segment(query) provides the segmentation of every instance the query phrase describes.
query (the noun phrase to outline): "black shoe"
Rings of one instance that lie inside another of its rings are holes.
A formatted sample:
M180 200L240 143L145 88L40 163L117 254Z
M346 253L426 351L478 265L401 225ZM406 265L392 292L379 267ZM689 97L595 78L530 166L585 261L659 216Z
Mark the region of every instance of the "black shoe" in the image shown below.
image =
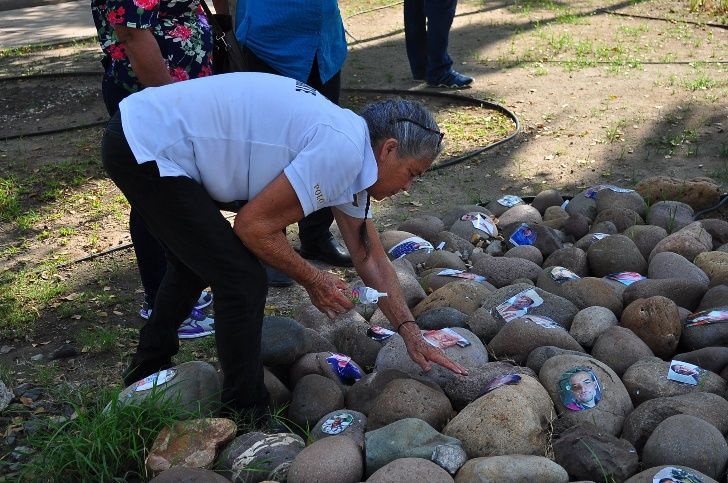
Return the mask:
M436 82L428 82L428 87L452 89L463 89L469 87L473 83L473 78L461 74L454 70L450 70L443 78Z
M273 287L288 287L294 284L294 280L285 274L266 264L264 264L268 281L268 286Z
M350 254L333 236L311 243L301 243L300 253L303 258L320 260L334 266L345 267L349 267L353 266Z

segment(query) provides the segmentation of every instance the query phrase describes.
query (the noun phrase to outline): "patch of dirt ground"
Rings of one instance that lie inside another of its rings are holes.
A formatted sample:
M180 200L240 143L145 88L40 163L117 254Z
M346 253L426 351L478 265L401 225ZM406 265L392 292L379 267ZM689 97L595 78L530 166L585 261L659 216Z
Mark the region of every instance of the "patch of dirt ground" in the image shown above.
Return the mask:
M450 53L458 70L475 78L472 88L458 94L500 103L518 115L523 130L514 140L448 168L427 173L410 191L373 206L379 229L391 228L412 215L443 212L456 204L485 202L506 193L531 196L548 187L570 194L602 181L628 187L649 176L666 175L684 179L709 175L726 191L728 184L728 40L725 16L689 11L690 1L651 0L647 1L514 1L460 2L450 37ZM45 377L50 382L69 381L99 386L119 383L119 374L142 323L137 313L141 295L133 251L128 247L127 204L99 166L98 150L101 128L96 127L49 135L0 140L1 180L0 264L5 292L0 298L0 312L5 316L0 360L3 379L13 384ZM508 119L486 107L426 98L432 90L412 80L405 55L401 3L358 15L353 2L341 2L351 49L342 75L344 87L409 90L434 109L445 135L445 158L458 156L508 135L514 128ZM76 126L104 120L98 76L78 75L0 82L0 137ZM39 73L100 72L98 47L93 41L58 47L20 50L0 54L0 74L6 77ZM308 296L299 286L269 291L268 312L288 314ZM202 358L215 361L213 342L209 339L184 343L179 360ZM81 353L78 357L47 362L50 352L67 342ZM345 103L355 109L374 95L350 92ZM112 249L112 253L76 263L68 262ZM289 240L297 245L296 227L290 227ZM337 270L343 277L353 278L352 271Z

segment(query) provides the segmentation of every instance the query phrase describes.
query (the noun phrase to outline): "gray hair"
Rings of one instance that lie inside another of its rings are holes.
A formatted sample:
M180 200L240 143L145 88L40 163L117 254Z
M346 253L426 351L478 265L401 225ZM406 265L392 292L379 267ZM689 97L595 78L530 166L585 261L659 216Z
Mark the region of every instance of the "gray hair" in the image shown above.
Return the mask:
M425 159L434 160L441 151L441 138L438 126L433 116L420 102L401 99L388 99L367 105L361 113L368 126L372 147L376 147L378 143L391 137L398 141L397 151L399 158L411 157L417 159Z

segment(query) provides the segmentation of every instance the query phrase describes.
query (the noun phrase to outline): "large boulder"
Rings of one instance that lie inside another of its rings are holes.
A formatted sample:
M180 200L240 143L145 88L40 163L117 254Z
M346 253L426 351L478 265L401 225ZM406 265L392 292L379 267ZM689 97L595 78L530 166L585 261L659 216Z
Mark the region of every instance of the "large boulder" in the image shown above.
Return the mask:
M365 435L366 461L366 473L370 475L389 463L400 458L422 458L430 461L435 448L442 445L462 448L461 442L457 439L441 434L422 420L414 418L406 418L373 431L368 431Z
M522 366L526 361L530 352L539 346L553 346L576 351L583 351L583 349L565 329L557 325L552 328L547 328L527 318L517 318L506 324L489 343L489 351L497 358L503 360L512 360Z
M701 325L693 325L686 320L687 323L683 325L682 334L680 345L686 350L696 350L711 347L728 346L728 324L723 322L706 323ZM724 302L722 307L717 307L718 310L726 310L728 303Z
M292 400L287 413L289 419L301 427L305 427L313 425L324 415L330 412L344 407L344 396L340 386L330 379L316 374L310 374L303 377L296 385L293 391Z
M526 455L506 455L502 456L481 457L472 459L465 463L456 476L455 483L472 483L476 482L489 483L515 483L528 482L551 483L566 483L570 480L566 470L551 460L542 456Z
M287 483L306 483L310 482L327 483L355 483L360 482L363 474L363 463L361 449L353 440L344 436L333 436L315 442L301 451L294 459L288 471Z
M473 266L472 271L477 274L485 276L490 283L499 288L512 284L514 280L526 278L535 281L541 271L541 267L532 261L522 258L485 256L477 259Z
M570 214L574 214L579 213L587 217L592 220L594 219L597 213L596 204L596 200L593 194L592 194L586 189L574 196L565 207L566 211Z
M630 238L623 235L611 235L595 242L588 248L587 255L592 273L597 276L604 276L612 273L630 271L645 274L647 270L647 263L635 244Z
M474 401L463 409L446 426L442 433L460 439L469 458L513 454L523 454L544 455L548 441L548 428L553 415L553 405L547 393L535 378L522 374L520 381L513 385L504 385L497 388Z
M440 246L443 242L442 250L453 252L459 255L462 259L466 260L470 258L475 247L471 242L449 231L440 231L437 235L433 243L434 246Z
M261 359L264 365L268 366L285 365L289 365L306 352L304 336L304 327L297 321L288 317L270 316L264 318L262 327L261 344Z
M542 222L542 217L539 211L535 208L529 205L523 204L519 204L510 208L499 216L499 222L503 227L513 223L538 223Z
M539 379L550 395L559 415L558 427L567 428L580 423L592 423L601 431L614 435L620 434L624 419L633 409L628 393L618 375L602 362L583 356L562 355L551 358L544 363L539 374Z
M353 385L348 388L345 395L345 407L362 413L368 415L372 408L375 400L387 385L392 381L396 379L409 379L411 376L397 369L383 369L365 375ZM434 388L439 388L437 384L420 379L420 381Z
M653 279L686 279L691 280L708 285L710 280L704 271L681 255L673 252L661 252L652 257L648 267L648 278Z
M678 200L689 205L695 210L701 210L713 206L719 202L722 191L720 186L711 179L706 177L699 177L688 180L661 176L657 176L644 179L635 186L635 190L652 203L663 200Z
M436 464L423 458L414 458L409 457L397 459L391 462L379 469L365 481L369 483L379 483L402 482L408 481L417 482L427 482L450 483L454 481L447 471Z
M667 251L678 253L688 260L692 262L698 254L712 250L712 236L702 226L699 222L694 222L660 240L655 246L650 255L650 259L659 253Z
M696 310L697 311L701 311L714 309L725 306L728 299L728 285L720 285L708 289L703 296Z
M611 189L601 189L596 196L596 206L597 212L601 214L604 211L610 209L628 209L634 211L639 217L644 217L647 209L647 205L645 201L639 193L635 191L615 191Z
M373 367L378 353L382 346L382 343L373 339L368 335L368 331L371 327L365 320L360 320L337 326L329 332L328 337L335 347L337 352L348 355L359 365L363 367Z
M673 233L692 223L694 212L690 206L684 203L677 201L660 201L650 206L647 215L647 223L651 225L659 226L663 228L669 233Z
M599 337L592 348L591 355L597 359L605 363L621 377L626 370L636 362L641 359L654 357L652 350L633 332L627 328L619 326L615 326L608 329Z
M599 212L593 221L595 224L604 221L612 221L619 232L623 232L628 228L635 225L645 225L644 221L640 215L634 210L627 208L606 208Z
M513 258L519 258L528 260L540 266L543 262L543 256L539 250L535 246L529 245L519 245L521 246L516 246L508 250L504 255L504 257Z
M701 418L715 427L723 434L728 433L728 401L716 394L704 392L695 392L676 396L655 398L640 404L633 412L629 414L624 423L622 437L628 441L641 451L650 435L660 423L669 417L679 414L685 414Z
M482 302L482 308L488 311L496 318L502 319L497 310L497 306L505 302L512 297L526 290L534 290L543 301L541 305L528 308L528 315L532 315L549 318L568 330L574 317L579 310L573 303L560 296L552 294L539 288L523 283L517 283L499 289L487 295Z
M310 439L314 441L335 436L346 437L350 439L360 448L364 448L364 436L367 424L367 417L360 412L349 409L343 409L330 412L323 416L312 428L310 432Z
M582 249L575 247L566 247L555 251L548 256L542 265L545 268L556 266L560 266L568 269L580 276L585 276L589 275L589 266L586 252Z
M704 420L690 415L681 414L670 416L659 424L648 439L643 449L642 458L644 466L653 466L669 464L677 464L693 468L715 479L721 478L728 462L728 444L720 431Z
M394 268L407 305L411 308L415 306L425 298L426 294L423 288L420 284L410 263L404 259L395 260L392 264Z
M515 366L507 362L496 361L487 363L465 376L454 379L445 384L444 389L454 408L460 410L475 400L482 396L486 388L495 380L504 376L516 374L537 377L536 373L527 367Z
M445 225L441 219L433 215L418 215L420 216L413 217L401 223L397 228L397 230L414 234L434 244L437 234L445 229Z
M686 362L697 365L714 373L720 374L728 364L728 347L707 347L689 352L677 354L674 357L675 360Z
M640 252L646 260L648 259L650 254L659 241L668 236L667 232L664 228L653 225L634 225L625 230L623 234L633 240Z
M603 306L596 305L583 308L575 316L569 331L571 335L582 347L589 348L593 347L597 339L606 331L610 328L618 325L618 320L614 313L609 309Z
M457 270L467 270L467 266L460 256L453 252L442 250L436 250L429 254L423 263L423 268L426 269L438 268L445 269L447 268Z
M416 318L416 322L421 330L435 330L450 327L457 327L468 328L467 321L469 316L451 307L439 307L424 312Z
M609 481L622 482L637 471L639 467L639 459L635 448L627 441L607 433L598 431L592 424L581 424L564 431L553 444L554 456L555 461L565 469L573 480L586 480L599 481L603 479Z
M413 314L416 317L425 312L434 308L443 307L451 307L469 315L474 313L491 291L484 285L470 280L461 280L446 285L436 290L414 307Z
M676 305L692 310L697 306L707 289L706 285L692 280L680 279L671 278L673 279L647 279L634 282L625 289L622 296L625 307L629 305L637 299L647 298L655 296L663 296L673 301Z
M544 257L548 257L553 252L563 247L562 234L558 231L542 223L527 223L528 228L535 234L535 240L533 245L540 250ZM506 225L502 225L502 235L505 240L509 240L513 233L521 227L522 223L513 223Z
M215 464L216 471L230 480L237 483L258 483L271 480L278 481L285 481L291 463L305 446L303 439L298 435L286 433L273 434L269 435L261 432L250 432L237 437L224 449L218 457Z
M662 465L647 469L633 476L623 483L654 483L656 476L660 482L664 478L672 475L675 478L682 478L682 481L691 481L685 477L692 477L694 481L698 481L702 483L718 483L717 481L694 469L678 465Z
M368 413L368 430L375 430L401 419L410 418L417 418L425 421L436 430L441 430L453 414L453 408L448 398L440 388L433 388L415 380L409 379L396 379L387 384L374 402L372 410Z
M616 316L620 316L622 312L622 297L618 295L612 287L605 279L590 277L567 281L560 283L553 279L552 271L558 269L558 267L544 269L539 277L538 286L543 289L567 299L576 305L580 310L588 307L599 306L607 308Z
M568 350L553 346L542 346L533 350L529 355L526 362L526 366L537 374L538 374L546 361L551 358L561 355L571 355L592 357L580 351Z
M470 329L479 339L485 343L489 343L491 339L495 336L506 323L500 316L494 316L491 312L491 310L481 307L471 314L467 320L467 325Z
M670 299L658 296L636 300L626 307L620 321L621 325L631 330L645 342L655 355L664 358L669 358L675 353L682 329L677 305Z
M719 247L728 243L728 221L722 220L715 218L701 219L700 222L704 229L710 233L713 239L713 247L716 251Z
M710 280L710 286L713 287L721 285L728 285L728 253L717 251L710 251L699 254L694 260L695 265L704 271Z
M535 208L543 215L548 207L555 206L561 206L564 201L560 193L554 189L548 189L540 192L536 195L530 205Z
M123 405L136 404L146 399L151 399L163 405L166 401L175 401L175 405L189 414L199 414L203 416L211 416L217 413L220 402L221 386L220 379L214 367L207 362L197 361L189 361L169 369L160 371L132 384L119 393L117 401Z
M719 376L709 371L702 371L699 384L693 385L667 379L670 362L656 358L641 359L631 366L623 375L623 382L636 406L653 398L681 395L694 392L710 392L725 398L728 387L726 381Z

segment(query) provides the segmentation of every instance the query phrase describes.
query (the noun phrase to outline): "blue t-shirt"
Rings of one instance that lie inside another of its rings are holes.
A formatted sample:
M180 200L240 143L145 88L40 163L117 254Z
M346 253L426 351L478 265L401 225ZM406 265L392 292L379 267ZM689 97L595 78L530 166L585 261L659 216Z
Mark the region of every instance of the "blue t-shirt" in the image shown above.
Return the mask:
M247 46L255 55L282 74L303 82L307 81L311 71L314 57L317 58L321 81L325 83L341 70L347 54L344 26L336 0L239 0L236 7L236 36L241 45Z

